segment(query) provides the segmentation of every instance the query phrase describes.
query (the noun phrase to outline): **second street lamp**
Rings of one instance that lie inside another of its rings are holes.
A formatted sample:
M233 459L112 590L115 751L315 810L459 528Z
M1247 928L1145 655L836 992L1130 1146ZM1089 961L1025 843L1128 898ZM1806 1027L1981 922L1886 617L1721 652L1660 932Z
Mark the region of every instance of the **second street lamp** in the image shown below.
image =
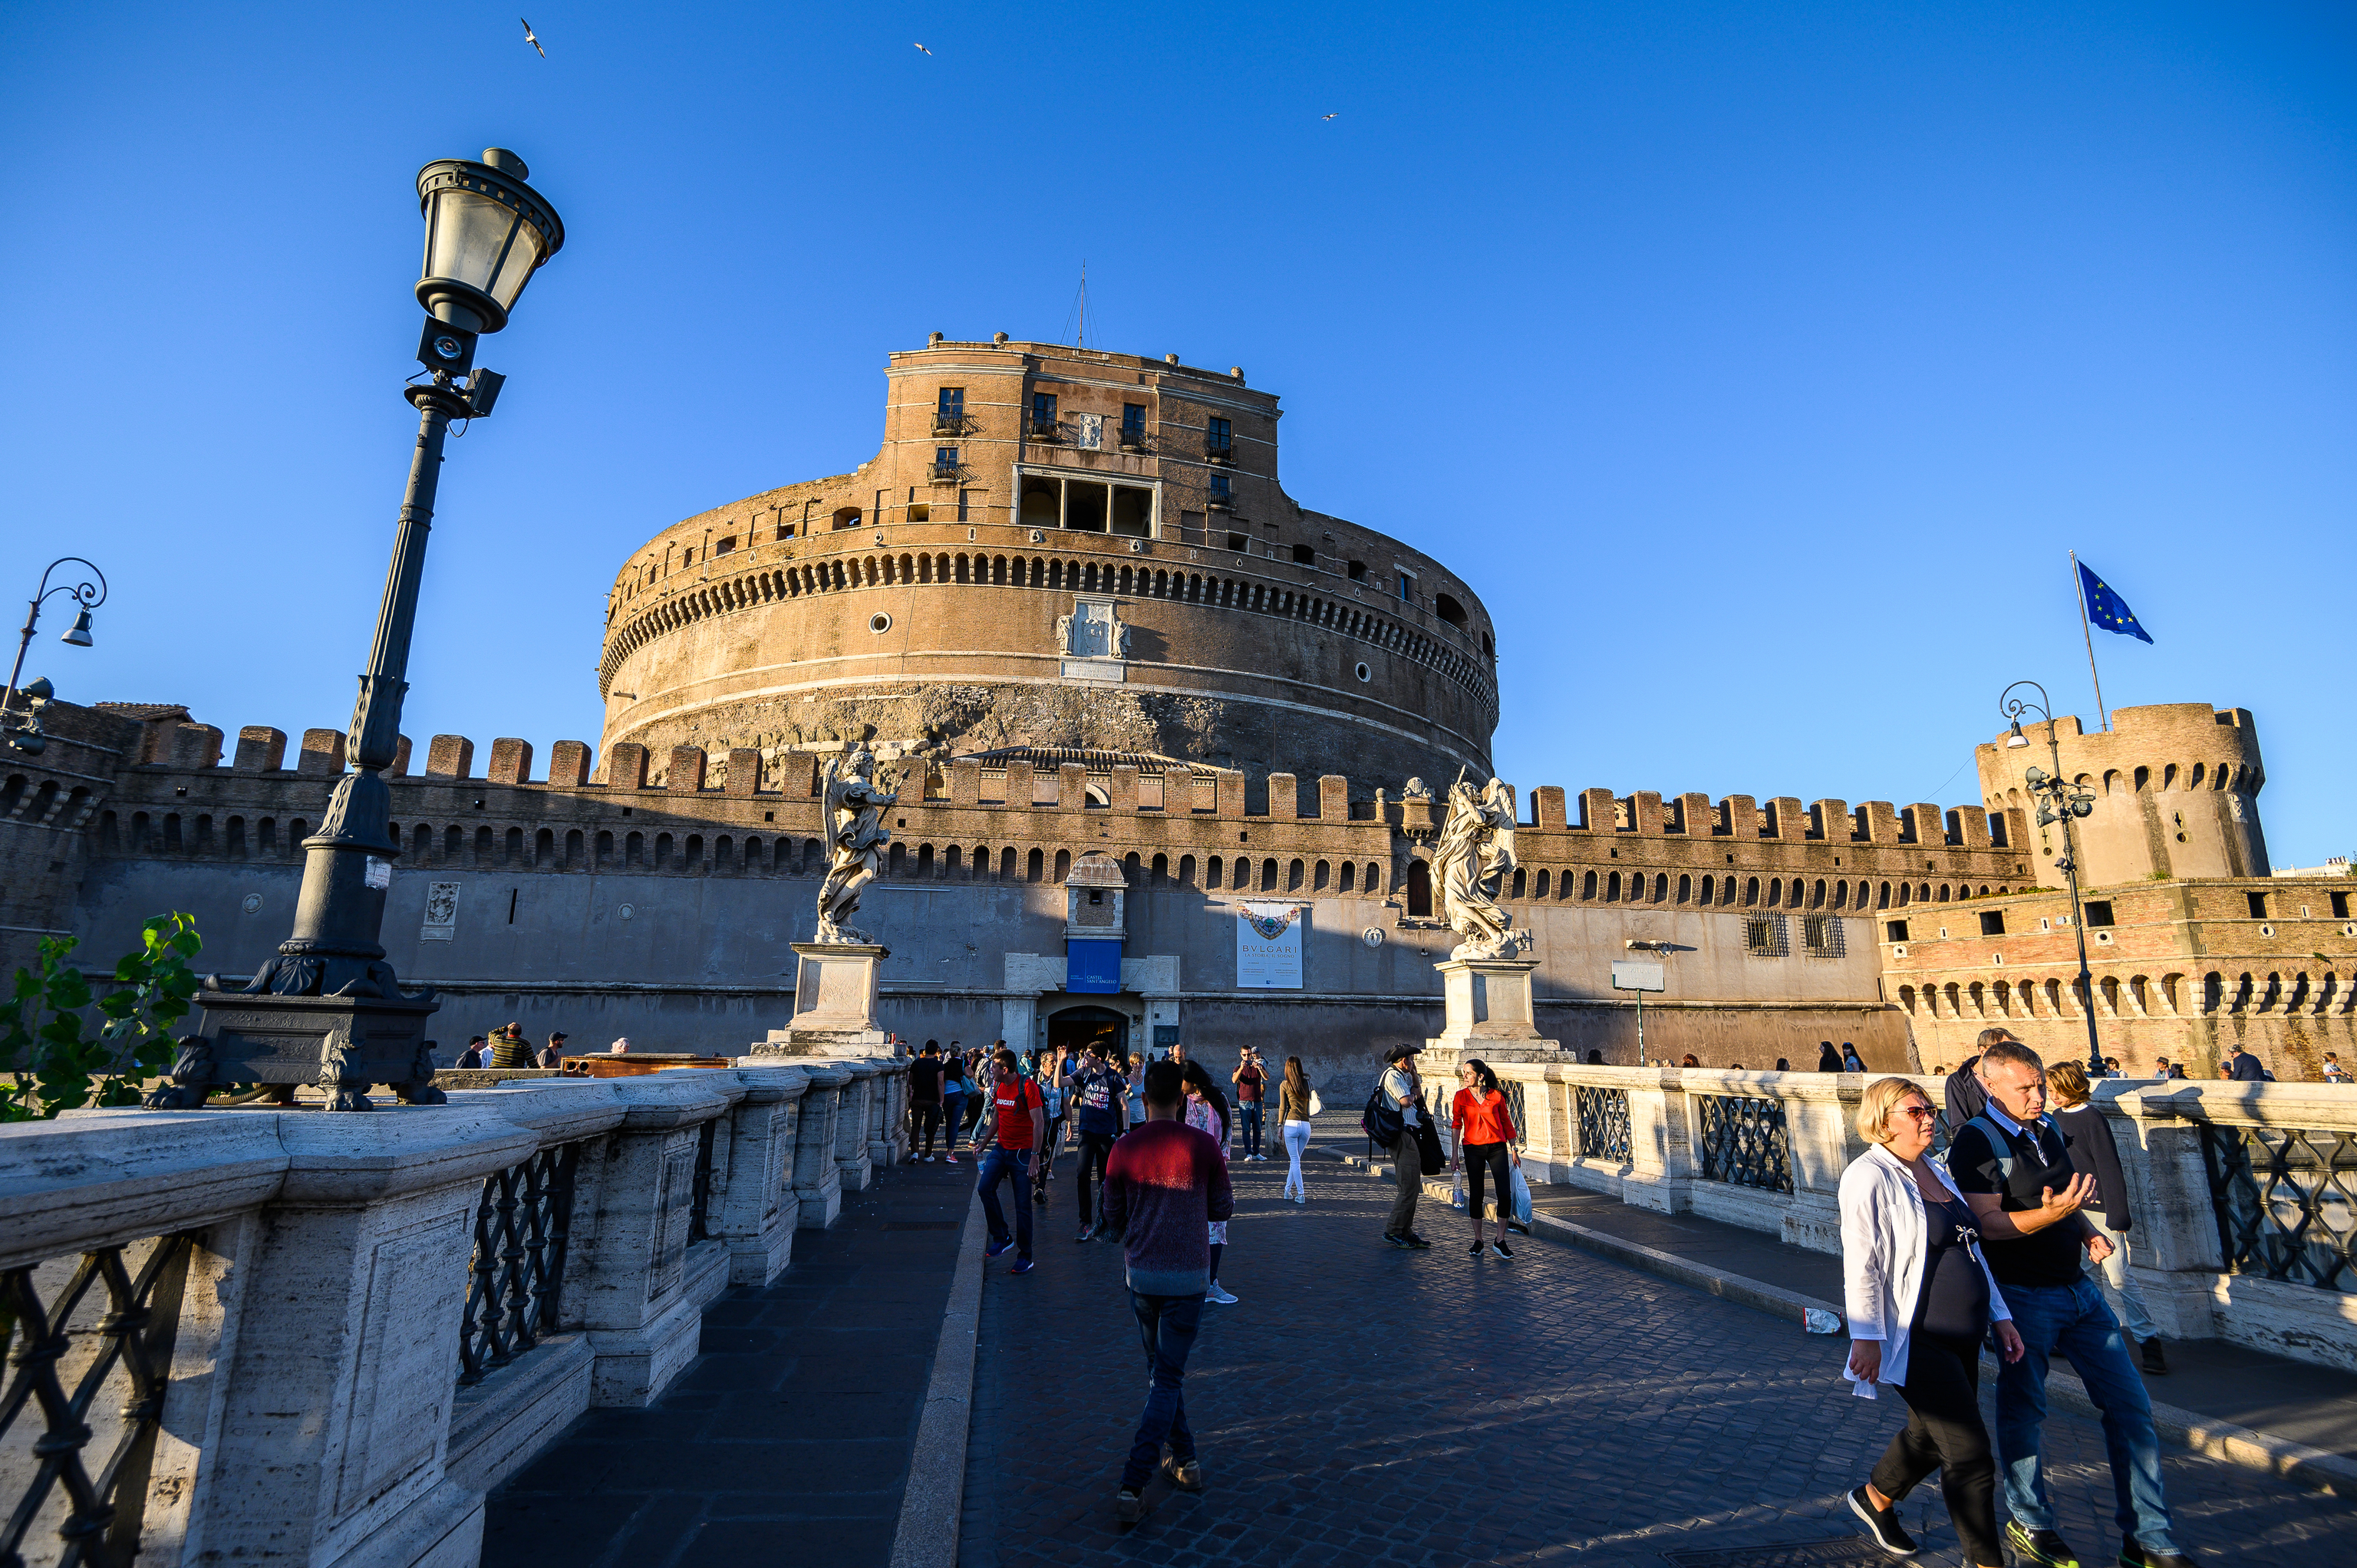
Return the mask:
M2072 926L2076 936L2079 970L2077 987L2088 1034L2087 1070L2091 1080L2101 1080L2106 1072L2095 1028L2093 977L2087 960L2084 918L2076 872L2072 820L2091 816L2095 797L2062 778L2056 727L2047 693L2038 682L2026 681L2014 682L2000 695L2000 711L2011 724L2007 748L2024 748L2032 745L2022 730L2022 714L2033 712L2045 723L2053 772L2030 766L2024 779L2036 806L2036 824L2041 827L2060 824L2062 833L2062 853L2055 865L2065 873L2072 908ZM2013 696L2024 685L2037 692L2037 702Z
M200 993L211 1038L186 1042L168 1085L149 1098L151 1106L200 1105L209 1087L235 1081L283 1086L283 1100L300 1083L318 1081L335 1109L368 1109L367 1086L384 1082L409 1103L442 1103L421 1030L438 1004L431 991L404 994L379 941L392 862L401 853L389 830L390 792L382 774L394 763L422 571L448 424L490 415L503 379L473 364L479 335L500 330L532 274L563 245L563 227L552 206L529 187L522 159L495 147L479 161L438 160L421 170L416 185L427 237L416 296L427 313L416 357L428 374L404 390L421 418L371 652L348 736L348 769L338 782L317 832L304 841L305 870L292 933L242 993Z

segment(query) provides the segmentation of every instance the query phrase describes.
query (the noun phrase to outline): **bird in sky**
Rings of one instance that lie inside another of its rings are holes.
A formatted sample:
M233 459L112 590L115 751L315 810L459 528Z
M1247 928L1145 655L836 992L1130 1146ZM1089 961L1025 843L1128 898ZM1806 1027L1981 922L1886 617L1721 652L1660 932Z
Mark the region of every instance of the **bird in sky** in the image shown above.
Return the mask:
M1338 117L1337 113L1330 113L1321 116L1321 121L1331 121Z
M916 42L912 46L930 58L933 52L920 42Z
M526 39L534 48L543 59L546 59L545 50L533 30L528 19L520 18L523 27Z

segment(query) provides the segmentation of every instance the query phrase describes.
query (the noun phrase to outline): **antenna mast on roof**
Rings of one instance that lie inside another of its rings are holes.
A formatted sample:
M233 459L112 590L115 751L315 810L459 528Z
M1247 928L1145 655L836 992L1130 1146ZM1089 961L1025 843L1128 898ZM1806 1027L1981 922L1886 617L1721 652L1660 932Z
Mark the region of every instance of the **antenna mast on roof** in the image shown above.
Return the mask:
M1085 348L1086 270L1084 258L1082 263L1078 307L1078 328L1076 336L1076 347Z

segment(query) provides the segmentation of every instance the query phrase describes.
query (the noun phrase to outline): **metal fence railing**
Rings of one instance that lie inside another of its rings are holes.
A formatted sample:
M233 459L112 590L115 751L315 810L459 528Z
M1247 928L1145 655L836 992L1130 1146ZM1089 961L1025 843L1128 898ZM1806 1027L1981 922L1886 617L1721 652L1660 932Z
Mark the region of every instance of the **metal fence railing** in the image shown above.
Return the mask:
M1624 1089L1573 1086L1579 1153L1584 1157L1627 1163L1631 1158L1631 1140L1629 1096Z
M710 1206L714 1184L715 1152L719 1122L716 1118L704 1123L699 1130L698 1146L693 1178L689 1239L691 1242L710 1239Z
M0 1399L0 1450L24 1461L5 1466L16 1484L0 1522L0 1563L49 1561L127 1568L139 1550L143 1498L170 1374L179 1294L193 1238L176 1235L85 1251L63 1279L64 1260L0 1272L0 1342L8 1368L5 1399Z
M2357 1132L2222 1124L2204 1122L2200 1132L2225 1270L2344 1294L2357 1293Z
M1782 1101L1739 1096L1699 1095L1693 1097L1698 1111L1702 1175L1709 1180L1782 1193L1792 1193L1789 1132Z
M568 1143L541 1149L524 1160L486 1177L476 1211L474 1248L463 1311L458 1383L469 1386L535 1346L542 1336L554 1331L566 1255L579 1144Z

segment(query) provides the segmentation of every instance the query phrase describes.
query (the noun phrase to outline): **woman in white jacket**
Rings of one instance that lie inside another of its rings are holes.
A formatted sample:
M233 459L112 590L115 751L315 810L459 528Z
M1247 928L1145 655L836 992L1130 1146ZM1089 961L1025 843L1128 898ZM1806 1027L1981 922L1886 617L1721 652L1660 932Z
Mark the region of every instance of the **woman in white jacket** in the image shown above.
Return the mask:
M1875 1398L1879 1382L1895 1386L1910 1411L1908 1424L1892 1441L1866 1484L1849 1492L1847 1500L1882 1549L1896 1555L1913 1555L1917 1546L1901 1527L1896 1505L1935 1468L1967 1563L1995 1568L2005 1563L1995 1516L1996 1464L1976 1400L1980 1343L1992 1326L2007 1362L2021 1359L2023 1344L1979 1249L1975 1216L1942 1165L1929 1155L1937 1114L1928 1096L1906 1079L1882 1078L1866 1087L1856 1122L1861 1135L1875 1144L1847 1168L1839 1186L1846 1304L1852 1346L1846 1373L1859 1397Z

